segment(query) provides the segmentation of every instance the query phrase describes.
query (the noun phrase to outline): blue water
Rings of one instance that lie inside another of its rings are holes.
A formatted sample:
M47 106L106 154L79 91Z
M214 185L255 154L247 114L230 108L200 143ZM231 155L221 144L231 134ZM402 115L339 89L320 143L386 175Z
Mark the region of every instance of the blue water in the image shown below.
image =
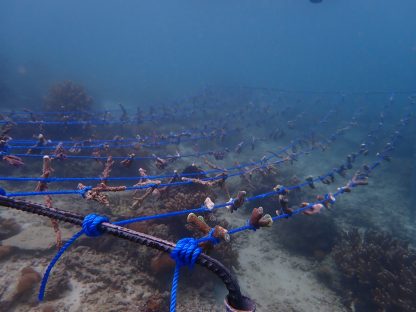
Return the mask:
M41 97L45 88L56 80L71 79L81 82L101 101L121 101L127 104L145 104L183 96L208 85L249 85L295 89L322 90L365 91L373 89L391 91L414 89L416 77L416 23L414 16L416 5L412 0L395 1L326 0L319 4L313 4L307 0L257 1L128 1L23 1L3 0L0 4L0 57L1 81L10 89L11 101L28 101L27 96Z

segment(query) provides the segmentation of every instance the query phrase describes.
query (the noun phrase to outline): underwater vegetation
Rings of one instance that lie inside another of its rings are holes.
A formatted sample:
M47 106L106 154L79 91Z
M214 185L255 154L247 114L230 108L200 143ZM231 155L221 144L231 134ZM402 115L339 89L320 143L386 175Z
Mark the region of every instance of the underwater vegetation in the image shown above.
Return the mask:
M71 81L64 81L55 84L51 86L47 94L44 99L43 107L42 107L45 111L64 112L78 111L81 112L87 112L91 109L94 102L92 97L88 94L83 86L75 83Z
M337 266L342 274L343 286L351 291L348 304L355 307L357 311L414 311L416 304L416 252L407 242L399 240L386 233L369 230L362 233L356 229L343 233L339 242L333 249L333 257Z

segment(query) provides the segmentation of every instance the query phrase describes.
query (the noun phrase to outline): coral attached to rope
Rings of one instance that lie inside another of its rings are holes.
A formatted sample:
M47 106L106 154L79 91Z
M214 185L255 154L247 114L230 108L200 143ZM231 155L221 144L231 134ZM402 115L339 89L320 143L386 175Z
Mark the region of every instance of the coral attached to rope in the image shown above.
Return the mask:
M248 197L246 191L240 191L237 196L224 203L214 204L208 197L201 207L194 209L189 209L127 219L111 223L108 217L95 214L89 214L82 219L82 230L73 235L59 250L46 269L41 283L38 297L40 301L44 299L47 283L52 270L61 257L80 236L85 235L89 237L97 237L102 235L104 226L122 226L133 223L159 219L188 214L188 223L196 225L205 235L198 239L190 237L180 239L170 252L170 256L175 262L175 267L172 283L170 303L170 312L176 311L178 287L181 267L186 266L192 269L203 253L204 244L216 245L223 241L229 242L230 236L245 231L255 231L263 227L271 227L275 221L289 218L302 213L310 216L318 213L324 208L329 208L333 206L340 195L351 192L354 187L368 184L369 174L384 161L388 161L404 128L410 120L410 114L400 120L399 127L395 130L382 151L376 155L376 160L370 165L365 165L352 176L345 185L338 188L336 192L318 196L316 201L309 203L301 203L299 208L293 209L287 206L287 196L288 192L306 187L315 188L315 183L329 184L333 182L335 172L345 178L347 170L351 169L358 156L368 154L368 142L361 143L357 152L347 155L346 162L322 175L315 177L307 177L304 182L287 187L278 185L271 191ZM175 174L169 175L149 176L142 172L140 177L119 177L113 178L109 176L114 162L111 156L107 158L102 176L90 178L50 178L51 168L48 156L41 155L44 159L43 175L39 178L20 177L0 177L4 181L38 181L38 186L34 192L21 192L9 193L0 187L0 196L6 198L9 203L16 202L15 208L19 206L18 201L14 201L11 197L46 195L46 208L52 210L52 203L50 195L58 195L79 194L85 198L97 200L102 203L109 203L103 192L128 191L147 189L160 189L174 186L194 184L207 185L214 181L225 181L228 177L239 176L246 176L248 166L253 170L296 160L298 156L308 154L319 146L315 141L311 147L298 151L298 144L302 139L293 141L278 153L271 152L271 156L245 164L223 169L216 169L194 173ZM197 213L211 213L216 209L227 208L233 213L245 203L263 199L277 194L282 207L273 217L269 214L265 214L262 207L254 208L249 219L243 226L228 230L217 225L211 229ZM65 190L47 191L47 183L53 182L76 181L99 180L100 184L96 187L86 186L80 183L77 190ZM10 155L10 148L25 148L25 141L20 141L22 145L12 146L6 144L2 145L1 157L17 157L6 160L11 164L19 165L19 154ZM107 181L132 180L139 179L139 183L133 186L108 186ZM329 136L328 142L334 142L337 136L342 136L346 129L338 129L335 133ZM319 124L326 124L336 110L331 110L320 120ZM163 159L152 156L158 167L164 168ZM373 134L384 126L381 121L377 128L369 132L368 138L373 138ZM292 152L288 157L281 159L280 154L284 153L291 148ZM60 124L55 121L42 121L41 124ZM236 154L240 151L244 142L238 144ZM166 178L172 179L166 183L156 180ZM18 123L37 123L39 121L19 121ZM220 175L207 178L207 174L220 173ZM74 124L86 123L82 121L74 121ZM191 154L200 157L203 153ZM136 157L131 155L129 159L131 160ZM213 155L212 151L205 154ZM278 159L271 163L272 158ZM64 124L71 124L71 120Z

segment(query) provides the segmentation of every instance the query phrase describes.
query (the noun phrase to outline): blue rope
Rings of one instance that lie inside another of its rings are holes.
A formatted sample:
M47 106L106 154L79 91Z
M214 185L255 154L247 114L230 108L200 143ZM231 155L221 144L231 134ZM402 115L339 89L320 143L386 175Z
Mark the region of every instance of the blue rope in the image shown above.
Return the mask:
M125 225L133 223L146 221L165 218L187 214L192 212L195 213L205 213L211 211L203 206L199 208L178 211L149 216L144 216L117 222L114 224L121 225ZM245 202L249 202L279 194L289 191L302 188L310 184L305 182L300 184L289 187L280 188L278 191L272 191L247 198ZM191 184L192 182L185 181L187 182L178 182L162 184L161 185L151 184L142 186L126 188L130 190L142 189L150 187L158 187L178 185ZM333 171L331 171L326 174L317 177L312 180L313 183L320 182L325 178L333 175ZM28 192L26 193L10 193L5 195L10 197L15 196L29 196L37 192ZM79 190L73 191L72 192L80 194L84 196L87 191L93 188L89 186ZM253 229L252 225L246 225L245 227L231 231L231 234L239 232L248 229ZM214 205L213 209L218 209L226 207L228 203ZM57 192L47 192L49 193L62 194L62 192L66 194L71 191L55 191ZM289 214L283 214L278 217L281 218L288 218ZM39 194L45 195L45 191ZM209 179L214 180L215 178L207 178ZM382 155L380 155L380 156L382 160Z
M68 148L73 146L75 144L83 144L82 148L87 146L84 146L85 143L92 144L104 144L126 142L135 142L140 143L148 141L151 141L155 138L151 136L144 136L139 139L137 138L112 139L80 140L66 140L54 139L54 142L66 144L70 144ZM25 144L29 147L39 142L38 140L30 139L12 139L8 141L11 145L15 147L16 146L12 144ZM183 130L177 133L173 132L169 132L168 136L173 137L181 135L187 135L191 136L193 134L199 134L202 130L195 129L189 130ZM209 129L203 129L207 132L210 132L216 130L214 127ZM236 130L231 130L226 133L234 132ZM49 143L52 144L52 142Z
M278 155L285 152L297 144L302 139L296 139L290 143L290 144L279 151L274 155L270 156L265 159L253 162L247 163L225 169L228 171L234 170L241 169L248 166L253 166L258 164L262 165L258 168L264 168L268 166L267 162ZM0 180L17 181L43 181L47 182L60 181L69 181L76 180L80 181L84 180L101 180L101 178L49 178L45 179L39 178L29 178L0 177ZM107 159L107 157L79 156L75 155L70 155L65 158L94 159ZM34 157L43 158L44 155L28 154L15 154L15 156L24 157ZM78 191L63 191L63 193L59 192L55 192L48 195L57 195L76 194ZM211 170L197 174L209 174L214 173L223 172L223 170ZM144 178L150 178L148 179L156 178L173 177L173 175L166 175L164 176L153 176L141 177ZM45 191L41 194L34 194L34 192L29 193L21 193L20 197L21 196L45 195ZM134 177L120 177L118 178L109 178L109 180L129 180ZM298 154L297 156L307 154L317 148L312 146L308 151L304 151ZM137 157L137 159L154 159L153 155L152 157ZM205 153L200 153L198 154L185 155L187 157L196 156L196 155L200 156ZM244 174L244 172L228 175L231 176L238 176ZM120 159L124 160L127 157L113 157L113 159ZM271 164L277 164L284 161L280 160ZM14 194L9 196L19 196L17 192ZM167 156L167 158L177 158L174 156ZM208 154L211 152L205 152Z
M106 157L87 155L66 155L65 159L97 159L104 160L108 158ZM4 155L11 154L20 157L31 158L38 158L46 155L38 154L12 153L11 153L10 148L6 151L2 151ZM213 153L213 151L209 151L205 152L202 152L190 154L189 155L173 156L170 155L162 156L162 158L177 158L194 157L198 157L209 154ZM27 149L40 150L44 149L51 150L55 149L55 147L37 147L29 146L23 148ZM204 139L208 140L213 137L196 137L185 140L184 138L181 142L195 141L196 140ZM160 142L152 145L148 144L144 145L145 147L149 147L165 145L175 144L171 142L166 142L162 143ZM134 159L155 159L155 156L138 156ZM113 159L122 160L126 159L128 157L118 156L117 157L113 157ZM85 147L80 147L80 149L85 149ZM127 147L132 147L131 145Z
M63 254L78 238L84 234L90 237L96 237L101 235L102 233L99 228L100 224L105 222L109 222L109 217L101 216L93 214L89 214L84 218L82 226L82 230L78 232L67 241L61 248L57 253L49 264L46 270L42 279L38 296L39 301L43 301L45 293L47 283L51 272L53 268L57 262Z
M16 192L7 194L8 197L16 197L46 195L62 195L79 194L79 190L56 190L58 191L35 192ZM124 190L129 191L136 190L145 189L157 186L158 187L166 187L193 184L193 181L179 181L181 182L164 183L159 185L150 183L145 185L128 187ZM62 181L69 181L74 178L50 178L46 179L38 178L17 178L9 177L3 178L3 176L0 180L4 179L5 180L13 181L13 179L18 179L15 181L19 181L20 179L27 180L25 179L38 181L40 180L43 181L58 179ZM227 170L235 170L238 168L243 168L247 166L253 166L257 163L263 163L263 161L259 161L246 164L227 168ZM258 168L264 168L272 164L279 164L285 162L285 160L280 160L267 164L268 163L255 167ZM210 177L201 180L203 181L209 181L220 180L224 178L222 175L217 177ZM241 176L247 172L241 171L233 174L228 174L227 177ZM212 170L205 172L199 172L196 174L208 174L216 172L224 172L224 170ZM109 178L109 180L120 180L125 178ZM141 179L144 177L140 177L137 179ZM174 175L169 176L174 178Z
M171 256L176 262L172 284L171 297L170 312L176 312L177 290L180 274L180 267L187 266L192 269L202 251L198 244L205 241L211 241L214 245L220 242L217 238L213 237L214 229L211 229L208 235L200 239L186 238L180 239L171 253ZM74 235L61 249L55 256L49 265L42 280L39 295L39 301L43 300L47 282L50 272L63 253L83 234L92 237L100 236L102 234L98 227L102 222L110 222L107 217L100 216L93 214L85 216L82 226L82 230ZM162 217L182 214L186 214L190 212L203 212L210 211L206 208L195 209L146 217L137 218L133 219L116 222L117 225L123 225L135 222L149 220ZM284 214L273 217L273 221L293 216L311 208L316 204L326 202L331 197L327 193L323 200L312 203L304 207L297 209L290 214ZM256 230L254 226L248 222L245 226L230 230L227 234L232 235L247 230ZM368 172L369 173L376 168L381 161L377 159L370 168ZM276 194L294 188L282 188L277 191L266 193L269 194ZM333 194L334 198L344 193L342 188ZM264 193L249 199L250 201L256 198L265 198ZM228 204L221 204L213 208L218 208L226 206ZM7 192L0 188L0 196ZM378 158L384 159L382 152ZM395 141L399 137L398 135L391 141ZM317 181L321 181L321 177L316 178ZM330 203L335 203L332 199ZM303 183L304 186L309 183Z
M211 241L214 245L220 242L217 238L213 237L214 229L211 229L208 235L200 239L186 238L180 239L171 253L171 256L176 262L172 285L170 312L176 311L176 303L177 289L179 280L180 270L181 266L187 266L192 269L202 251L198 244L204 241ZM39 295L39 300L43 300L47 282L50 273L53 267L65 251L83 234L92 237L100 236L102 233L99 229L99 225L104 222L109 222L109 218L91 214L85 217L82 226L82 230L74 235L60 250L55 256L49 265L42 280ZM391 140L391 144L384 149L378 156L376 161L371 165L367 171L367 175L379 165L381 161L386 159L385 153L389 152L394 148L392 147L400 136L400 132L398 130L396 134ZM322 200L305 206L294 211L291 215L285 214L280 215L273 218L274 221L296 215L310 208L317 203L323 203L331 197L327 193ZM280 190L258 195L246 200L250 201L256 198L261 198L299 187L298 185L290 188L281 188ZM255 227L248 222L245 226L228 231L230 235L246 230L255 230ZM138 218L116 222L116 224L121 225L134 222L138 222ZM336 197L344 193L342 188L332 195ZM314 181L322 181L322 178L331 174L332 173L315 178ZM5 190L0 188L0 195L6 195ZM182 214L187 213L192 210L186 211L179 211L175 213ZM200 208L199 211L210 211L206 208ZM142 217L142 219L147 218L155 218L156 216ZM227 204L216 205L218 208L227 205ZM86 188L80 191L84 193L89 189ZM306 182L300 185L307 185L310 183ZM330 203L334 203L333 199ZM355 187L355 185L350 186Z
M116 224L121 225L125 225L133 223L146 221L165 218L176 216L184 215L192 212L195 213L205 213L209 211L206 207L202 206L203 207L198 208L165 213L156 215L148 216L144 216L126 220L116 222ZM249 202L268 197L275 195L284 193L286 190L289 191L302 188L310 184L307 182L305 182L300 184L289 187L282 188L276 191L272 191L247 198L246 197L246 202ZM127 188L127 190L134 190L147 188L152 187L159 187L190 184L193 182L187 181L184 182L180 182L168 183L158 185L154 184L150 184L141 186ZM75 193L80 194L84 196L86 192L92 189L89 185L81 190L69 191L63 191L47 192L47 194L55 195L64 194L71 194ZM10 193L5 195L11 197L20 196L28 196L40 194L41 195L45 195L45 192L23 192L19 193ZM313 183L318 182L322 182L323 178L331 176L334 173L331 171L326 174L319 176L313 179ZM213 209L218 209L226 207L228 203L214 205ZM215 177L206 179L207 180L215 180ZM283 161L277 161L279 163Z
M190 238L184 238L179 240L170 255L172 259L176 262L172 283L170 303L170 312L176 312L177 295L177 291L180 273L180 268L183 266L187 266L191 269L193 268L199 256L202 252L202 248L198 246L200 242L210 241L214 245L220 243L219 239L213 237L214 229L211 229L208 235L200 239Z
M279 215L272 218L273 221L284 219L297 215L311 208L316 204L322 204L326 202L330 202L331 204L335 204L335 199L339 196L345 193L345 188L341 188L335 193L331 195L335 198L333 200L329 194L325 194L323 200L318 201L309 204L304 207L299 208L295 210L290 214L284 213ZM366 177L375 169L380 165L382 160L385 160L385 152L391 151L389 150L393 147L389 146L379 155L366 172ZM247 222L247 224L243 226L232 229L228 231L228 234L231 235L244 231L249 230L253 230L253 226ZM396 134L391 141L391 145L394 145L400 136L400 130L399 133ZM407 124L407 120L402 124L403 128ZM350 183L350 187L356 187L357 185ZM292 189L298 186L294 186L289 188L284 189L288 190ZM285 188L281 188L280 191Z
M135 143L141 144L141 147L152 147L168 145L172 145L199 140L208 140L219 136L217 135L208 135L204 136L197 136L185 139L183 138L179 141L174 141L170 140L160 141L153 143L142 143L139 141L133 142L132 144L114 145L110 145L109 147L114 149L134 147ZM51 150L55 149L58 145L49 145L43 146L29 145L25 146L21 145L10 145L9 148L12 149L27 149L31 148L35 150ZM81 150L96 149L100 149L104 148L104 144L97 145L75 146ZM66 149L71 149L74 145L68 146L61 146Z

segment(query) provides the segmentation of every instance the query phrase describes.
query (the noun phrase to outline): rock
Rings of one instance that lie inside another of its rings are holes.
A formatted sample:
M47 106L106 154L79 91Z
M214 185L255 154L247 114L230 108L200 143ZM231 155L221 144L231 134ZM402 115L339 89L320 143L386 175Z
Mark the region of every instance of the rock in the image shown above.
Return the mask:
M10 246L0 246L0 260L4 259L12 254L14 250L14 248Z
M156 312L161 311L164 303L165 303L161 297L160 295L156 294L148 299L145 305L145 312Z
M21 229L20 225L14 220L12 219L4 219L0 218L0 240L3 240L15 235L19 233Z
M42 312L55 312L55 310L53 306L51 305L46 305L42 308Z

